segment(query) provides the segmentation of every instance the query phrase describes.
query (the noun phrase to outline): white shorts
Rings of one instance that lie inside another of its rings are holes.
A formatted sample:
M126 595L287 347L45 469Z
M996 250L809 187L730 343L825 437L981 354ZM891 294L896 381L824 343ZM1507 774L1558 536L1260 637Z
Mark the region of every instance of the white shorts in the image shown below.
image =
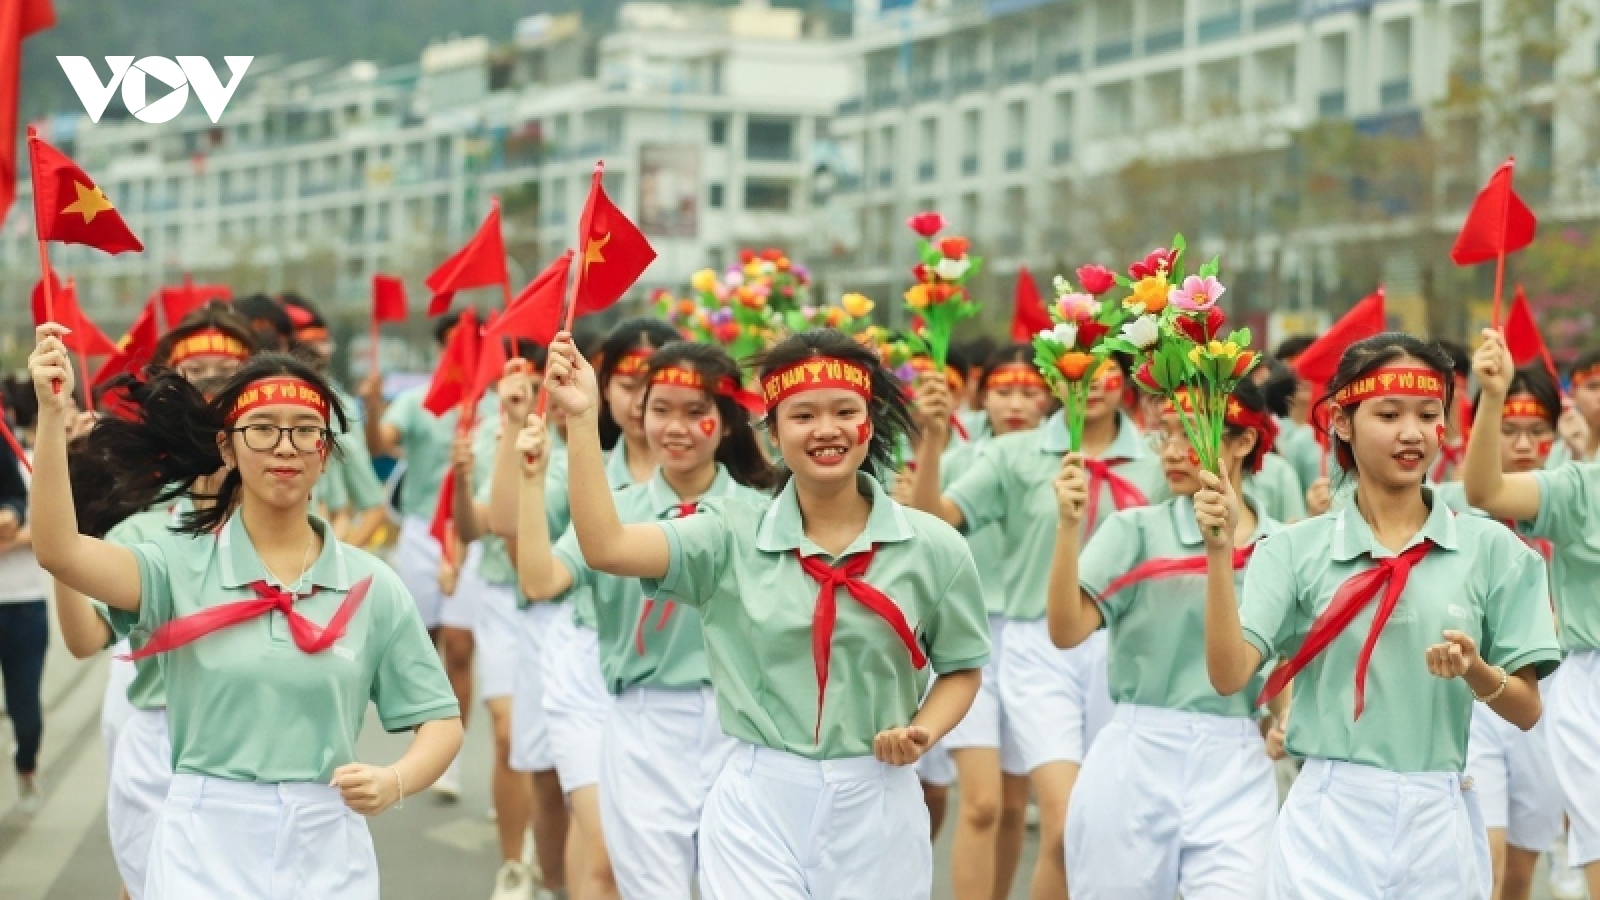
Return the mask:
M1411 900L1488 900L1492 889L1492 871L1486 833L1475 790L1464 786L1462 775L1438 772L1401 774L1363 765L1308 758L1278 816L1269 868L1269 897L1273 900L1344 900L1348 898L1389 897Z
M474 542L468 546L466 556L461 568L454 595L445 595L440 591L439 626L469 631L474 630L478 619L484 583L478 573L483 551L481 544ZM434 562L436 576L439 562Z
M868 757L818 761L763 747L738 744L711 791L702 820L700 896L705 900L844 900L848 898L893 898L897 900L925 900L930 896L933 864L928 815L917 779L911 768L891 766Z
M391 559L393 567L416 604L424 625L430 629L439 627L443 596L437 581L441 557L439 543L429 534L430 524L428 520L413 516L403 516L399 534Z
M195 900L199 898L227 898L231 900L299 900L336 897L342 900L379 900L379 871L366 819L345 806L337 789L320 783L252 783L178 773L174 778L152 845L145 897L149 900Z
M144 894L151 843L172 782L171 747L166 709L135 710L121 731L110 765L106 813L114 859L123 883L132 900L141 900Z
M517 607L516 593L512 586L491 584L482 580L474 571L471 587L476 595L477 620L473 628L475 659L481 696L486 700L513 696L520 634L524 627L522 613Z
M1060 650L1051 643L1046 622L1042 620L1011 620L1006 623L999 672L1001 710L1015 738L1016 758L1028 772L1053 762L1081 763L1097 732L1110 720L1115 705L1109 694L1107 670L1107 636L1104 628L1095 632L1082 644L1069 650Z
M942 740L933 746L919 758L914 767L920 782L935 787L948 787L956 782L958 774L955 764L948 748Z
M1256 900L1265 896L1267 863L1278 799L1274 770L1255 720L1143 706L1120 705L1086 757L1074 789L1065 826L1065 854L1069 893L1080 900L1182 897L1186 900Z
M557 626L551 629L545 657L544 680L544 706L551 750L563 793L598 784L602 736L613 700L606 690L599 660L598 637L594 629L577 625L569 615L556 618Z
M1600 651L1579 651L1567 655L1555 676L1558 686L1547 699L1544 718L1554 770L1563 795L1566 812L1570 819L1568 839L1568 859L1572 866L1584 866L1600 860L1600 749L1600 668Z
M1021 755L1019 744L1010 719L1006 716L1000 695L1001 663L1007 619L1002 616L991 614L988 618L991 637L991 656L983 669L980 689L966 715L939 743L947 750L978 748L996 748L1000 750L1002 771L1006 774L1019 776L1028 774L1029 769Z
M736 743L721 731L714 691L708 686L699 690L674 690L634 687L615 697L601 747L600 802L602 829L620 896L647 900L690 900L698 866L698 845L702 812L711 787Z
M1508 844L1535 852L1546 852L1560 838L1564 827L1562 798L1545 736L1549 727L1542 721L1527 733L1499 716L1484 704L1474 704L1465 774L1472 778L1487 829L1505 829Z
M135 710L127 697L127 690L136 675L135 663L118 658L132 652L128 641L124 639L112 645L107 680L103 696L100 720L100 728L107 759L113 758L118 740L119 733Z
M517 611L517 645L513 671L512 743L509 762L512 769L524 772L545 772L556 768L549 734L548 717L544 707L544 680L549 641L559 619L571 620L571 611L567 604L542 602Z

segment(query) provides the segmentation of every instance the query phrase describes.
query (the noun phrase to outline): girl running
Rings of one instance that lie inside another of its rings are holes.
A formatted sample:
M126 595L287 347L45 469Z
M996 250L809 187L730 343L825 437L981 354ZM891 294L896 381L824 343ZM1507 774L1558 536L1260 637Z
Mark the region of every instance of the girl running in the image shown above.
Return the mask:
M70 587L139 617L137 628L150 634L137 656L159 655L167 693L174 776L151 845L144 896L158 900L204 896L283 899L308 896L379 897L376 860L363 816L377 814L438 777L461 744L457 706L413 605L391 570L369 555L331 540L327 523L308 515L310 496L341 413L326 384L307 365L287 356L258 357L240 368L209 400L176 373L157 373L128 394L139 415L132 421L104 418L89 439L121 489L114 494L146 505L150 493L165 501L190 490L196 478L229 468L209 506L184 515L182 528L129 548L79 533L68 474L64 422L74 377L59 325L45 324L29 363L40 408L32 519L41 565ZM382 767L355 762L354 745L370 701L388 730L416 729L411 748L396 764Z
M1558 664L1542 560L1506 529L1480 517L1456 516L1424 484L1446 430L1444 418L1454 386L1450 358L1434 344L1393 332L1361 341L1346 349L1330 388L1333 456L1356 483L1353 500L1330 513L1283 529L1257 545L1240 595L1234 581L1240 504L1229 480L1203 473L1194 506L1209 560L1205 625L1207 668L1212 685L1225 697L1247 690L1266 660L1288 657L1266 680L1267 698L1295 679L1295 711L1286 736L1288 751L1307 760L1278 817L1269 866L1268 895L1275 898L1377 897L1488 898L1492 871L1476 791L1462 777L1474 698L1526 731L1541 715L1537 680Z

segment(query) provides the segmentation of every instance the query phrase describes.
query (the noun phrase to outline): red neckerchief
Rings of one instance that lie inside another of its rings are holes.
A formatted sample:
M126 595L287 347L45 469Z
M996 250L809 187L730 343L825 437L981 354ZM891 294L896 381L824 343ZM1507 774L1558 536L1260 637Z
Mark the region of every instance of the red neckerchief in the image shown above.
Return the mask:
M1355 718L1359 720L1364 708L1364 690L1369 661L1381 632L1401 597L1412 569L1434 546L1431 540L1425 539L1396 556L1379 559L1373 567L1350 577L1338 589L1328 607L1313 621L1300 649L1288 662L1273 670L1256 702L1258 706L1270 700L1345 630L1364 607L1383 590L1383 595L1358 658L1355 674Z
M294 609L296 595L264 581L253 582L248 586L257 595L255 599L220 604L167 622L155 630L141 650L121 658L135 661L176 649L218 630L251 620L275 610L281 611L287 620L294 643L306 654L315 654L327 649L344 634L346 626L361 604L372 583L372 576L368 576L352 587L326 626L318 626Z
M862 578L875 556L877 548L876 544L867 550L849 557L836 567L829 567L820 556L804 557L798 548L794 552L803 571L820 585L814 612L812 630L813 656L818 687L817 712L814 740L820 742L820 731L831 656L831 643L837 615L836 591L842 588L861 604L885 620L909 651L913 666L919 670L927 665L927 660L903 614L890 598Z
M645 626L656 601L653 597L646 597L635 630L635 650L640 657L646 654L645 642ZM659 632L664 629L673 613L676 605L674 601L668 600L662 602L662 608L654 629ZM671 518L683 518L696 513L699 501L679 503L667 513L677 513Z
M1088 498L1085 514L1087 526L1086 535L1096 527L1099 502L1103 487L1109 488L1115 509L1120 510L1146 505L1148 501L1142 491L1131 481L1112 470L1113 466L1131 461L1125 457L1084 458L1083 466L1088 476Z
M1205 575L1209 566L1205 552L1194 556L1175 558L1157 558L1146 560L1111 582L1097 600L1103 603L1116 593L1130 585L1153 579L1188 574ZM1253 542L1242 548L1236 548L1232 555L1232 569L1236 572L1245 568L1257 545Z
M1442 483L1449 480L1446 476L1451 473L1459 470L1464 461L1466 449L1466 441L1459 438L1453 442L1440 442L1440 453L1431 475L1431 480L1435 483Z

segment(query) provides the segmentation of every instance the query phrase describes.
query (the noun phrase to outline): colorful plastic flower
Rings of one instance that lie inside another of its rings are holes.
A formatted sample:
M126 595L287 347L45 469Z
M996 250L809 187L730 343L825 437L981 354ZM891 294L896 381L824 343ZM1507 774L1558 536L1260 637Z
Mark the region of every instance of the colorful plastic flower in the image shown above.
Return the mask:
M1175 329L1196 344L1207 344L1218 332L1224 321L1224 316L1221 310L1214 305L1198 315L1180 315L1174 317L1173 322Z
M1134 284L1133 293L1123 301L1124 306L1137 309L1142 308L1142 313L1159 313L1167 306L1169 287L1164 276L1152 275L1142 278Z
M851 292L844 295L841 299L841 306L849 315L855 318L863 318L870 314L874 308L874 303L863 294Z
M1189 275L1183 282L1181 286L1172 288L1169 294L1169 301L1179 309L1188 312L1197 312L1207 310L1215 306L1216 302L1225 291L1225 287L1213 276Z
M1061 295L1057 301L1058 309L1062 318L1067 321L1081 322L1094 317L1098 309L1098 303L1091 294L1078 292Z
M930 239L948 224L938 212L928 211L911 216L906 223L909 228L925 239Z
M1158 320L1156 316L1146 314L1126 323L1122 326L1122 337L1141 351L1147 350L1159 341L1160 335Z
M1076 381L1083 379L1090 369L1097 361L1094 355L1087 353L1072 351L1061 355L1056 361L1056 368L1065 379Z
M695 272L691 277L691 286L696 292L713 293L718 283L717 274L711 269L707 268Z
M1136 281L1158 275L1164 276L1171 272L1175 263L1178 251L1164 248L1158 248L1147 255L1143 261L1132 264L1129 268L1129 276Z
M965 258L970 247L970 241L964 237L954 236L940 240L938 246L941 253L945 259L958 260Z
M1077 325L1069 322L1065 322L1056 324L1050 333L1052 338L1068 348L1075 346L1079 330Z
M920 283L914 285L905 292L904 298L907 305L913 309L924 309L930 304L929 285Z
M1076 273L1083 290L1092 295L1099 296L1115 285L1115 275L1110 270L1098 265L1086 265L1078 268Z
M938 261L934 270L938 277L946 281L958 281L970 267L971 263L965 256L954 258L947 256Z
M1245 350L1239 353L1236 359L1234 367L1230 373L1230 377L1237 378L1241 378L1248 373L1255 363L1258 357L1257 352Z

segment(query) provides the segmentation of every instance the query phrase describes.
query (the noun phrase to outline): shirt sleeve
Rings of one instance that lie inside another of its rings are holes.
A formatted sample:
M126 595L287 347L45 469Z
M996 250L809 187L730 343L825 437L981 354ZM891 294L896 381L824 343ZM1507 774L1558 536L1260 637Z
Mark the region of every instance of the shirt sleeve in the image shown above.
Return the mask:
M403 731L432 720L459 717L460 710L439 657L412 599L397 576L390 572L376 572L372 591L385 593L393 624L387 642L375 664L370 695L384 729L390 732Z
M341 435L338 440L342 455L340 466L343 476L341 480L346 496L346 502L354 511L361 512L383 505L385 500L384 489L376 474L364 436L360 431L354 431Z
M1305 489L1291 464L1273 465L1281 496L1278 520L1287 524L1303 520L1307 515L1305 496Z
M1239 612L1244 638L1260 652L1264 663L1289 652L1288 647L1300 625L1293 562L1293 550L1289 537L1281 533L1261 539L1246 569L1243 590L1239 598Z
M1545 538L1560 546L1584 539L1600 520L1600 491L1595 486L1600 475L1600 467L1588 466L1575 462L1569 462L1556 469L1540 470L1533 473L1539 492L1539 512L1527 530L1529 536ZM1589 469L1587 479L1584 470Z
M140 574L140 608L138 614L138 626L151 631L173 618L173 597L171 579L172 561L167 558L174 546L166 540L156 540L131 546Z
M1141 528L1136 520L1139 515L1137 509L1116 513L1104 521L1081 551L1079 559L1079 582L1083 591L1098 601L1110 583L1144 560L1144 542ZM1100 605L1101 613L1107 624L1119 617L1127 602L1137 592L1130 589L1119 593Z
M659 599L681 602L698 608L711 598L732 558L731 536L725 519L726 513L721 500L709 500L701 504L698 513L687 517L655 523L663 530L669 544L669 560L667 572L662 579L640 579L645 594Z
M592 585L594 574L585 559L578 541L575 528L568 527L558 540L552 546L552 556L566 568L572 577L572 587L568 590L575 590Z
M390 425L398 429L403 435L411 429L415 410L419 405L412 392L407 392L397 397L385 410L380 420L381 424Z
M961 531L971 534L1004 518L1009 507L1005 492L1004 461L997 449L998 441L990 441L985 443L973 457L970 467L946 490L946 496L961 510L964 520Z
M982 668L990 658L991 644L985 599L975 562L963 541L961 547L948 551L938 548L940 555L959 553L957 565L937 602L933 617L925 624L923 637L925 649L934 672L941 675L956 671Z
M344 460L339 457L330 457L327 461L323 474L317 481L313 495L314 501L325 505L331 514L344 510L349 504L349 495L345 485L344 470ZM336 437L334 442L338 443L342 438Z
M1495 543L1505 546L1478 563L1487 569L1493 580L1484 602L1484 630L1479 655L1490 664L1511 672L1533 664L1540 679L1553 672L1562 658L1556 636L1545 563L1537 553L1506 532Z

